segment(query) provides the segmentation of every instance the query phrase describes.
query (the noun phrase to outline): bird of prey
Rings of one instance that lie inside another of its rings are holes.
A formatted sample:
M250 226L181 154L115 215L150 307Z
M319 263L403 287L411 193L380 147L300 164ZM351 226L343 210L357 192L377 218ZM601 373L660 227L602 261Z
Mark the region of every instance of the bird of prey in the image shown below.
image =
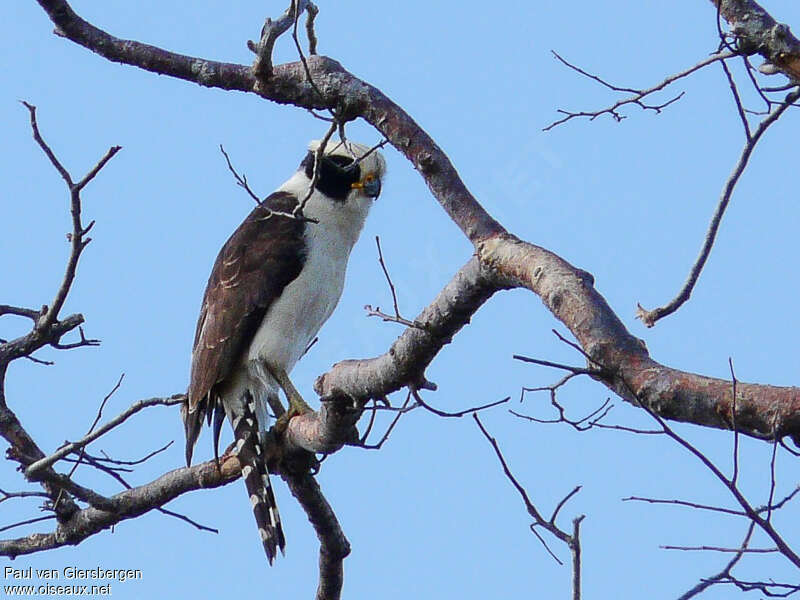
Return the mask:
M187 401L181 409L186 433L186 458L188 466L204 419L213 424L214 449L217 456L220 428L226 415L233 428L235 449L242 467L242 473L266 555L271 565L279 547L283 553L285 540L266 465L264 449L270 406L278 414L283 412L278 390L283 390L290 408L278 423L310 410L287 376L332 313L341 296L349 254L359 236L372 203L379 195L386 164L378 151L352 142L328 142L320 161L315 159L320 142L312 142L296 173L252 211L220 250L207 284L196 329ZM292 216L303 199L302 218Z

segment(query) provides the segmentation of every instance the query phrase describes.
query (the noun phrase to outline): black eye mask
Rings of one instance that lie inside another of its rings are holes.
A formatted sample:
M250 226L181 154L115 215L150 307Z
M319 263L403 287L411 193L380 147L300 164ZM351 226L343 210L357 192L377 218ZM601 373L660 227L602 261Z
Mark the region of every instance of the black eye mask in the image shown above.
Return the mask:
M343 156L324 156L320 162L318 173L318 180L314 188L335 200L344 201L351 190L353 183L359 182L361 175L360 165L353 165L353 159ZM315 157L313 152L309 151L300 166L310 180L313 176Z

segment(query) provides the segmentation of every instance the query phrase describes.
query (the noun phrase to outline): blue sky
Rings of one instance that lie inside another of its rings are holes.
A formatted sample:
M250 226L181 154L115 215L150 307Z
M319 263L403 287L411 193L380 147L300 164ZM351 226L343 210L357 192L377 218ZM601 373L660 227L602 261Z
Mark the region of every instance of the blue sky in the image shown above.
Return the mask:
M447 152L470 189L489 211L518 236L552 250L595 276L597 288L657 360L677 368L725 378L731 356L740 380L796 385L799 209L792 170L800 121L796 110L767 132L739 185L712 254L690 303L649 331L633 318L637 301L650 308L668 301L685 280L726 177L739 153L744 137L720 67L709 67L672 89L687 95L660 115L630 109L625 121L572 122L543 134L559 107L580 110L604 107L616 97L556 62L550 50L621 85L647 87L715 50L714 9L701 0L670 5L625 0L612 3L510 2L490 13L485 5L445 2L320 2L319 50L378 87L407 110ZM83 174L112 144L124 147L83 195L85 219L97 221L64 313L82 312L87 336L103 339L101 348L42 353L55 367L16 361L7 376L8 403L46 451L83 434L122 372L125 381L106 409L111 416L139 399L185 391L194 326L208 272L220 245L253 206L231 179L218 148L221 143L256 190L265 195L292 174L309 140L322 136L326 126L299 109L273 105L254 96L208 89L111 63L52 34L52 25L35 1L0 4L0 181L0 302L33 307L49 302L63 274L69 217L65 187L32 140L21 98L38 106L42 133L74 176ZM379 453L347 448L326 461L318 477L354 549L345 566L345 598L565 597L569 588L569 568L555 564L528 529L530 518L471 419L441 419L419 410L406 416ZM737 546L747 525L731 517L620 501L630 494L731 505L721 487L692 457L667 439L526 423L498 408L482 415L519 479L545 514L576 484L584 488L562 511L562 526L583 513L584 597L673 598L725 565L727 555L661 551L659 544ZM287 555L269 569L259 545L243 485L185 495L168 506L220 530L219 536L199 531L155 512L71 547L15 560L16 568L139 568L144 579L113 585L114 598L233 596L237 591L294 598L311 597L316 585L317 543L310 526L281 481L275 483L287 536ZM403 156L387 147L388 177L352 258L343 299L313 349L293 371L293 381L313 404L312 380L338 360L381 354L402 329L365 317L363 305L392 306L373 241L379 234L404 315L412 319L471 255L471 249ZM427 370L440 389L425 398L440 409L457 410L513 395L514 409L547 417L547 397L516 402L521 386L547 385L561 374L511 360L514 353L579 365L581 359L549 331L566 331L528 291L497 294ZM245 41L257 36L265 15L278 16L286 6L276 3L74 1L77 13L110 33L208 59L250 63ZM93 446L120 458L137 458L174 438L175 445L129 476L136 485L182 464L182 431L177 410L153 408ZM757 505L767 500L770 446L742 439L743 488ZM610 395L604 386L578 380L560 395L575 416L592 411ZM732 439L725 433L679 425L679 431L729 469ZM743 576L797 578L780 560L758 557L745 562ZM791 490L800 476L794 457L778 453L778 496ZM646 416L615 399L610 422L649 427ZM38 515L35 501L0 504L2 523ZM800 24L800 5L771 0L764 5L781 21ZM796 509L775 516L788 541L800 539ZM0 464L0 488L22 489L19 474L6 461ZM348 126L349 137L369 144L380 139L364 122ZM86 470L80 480L112 495L117 484ZM27 322L2 319L0 338L23 334ZM288 37L276 47L276 63L296 58ZM203 435L196 454L210 457L209 435ZM733 591L719 588L704 598L728 598ZM567 549L550 539L557 555L568 563Z

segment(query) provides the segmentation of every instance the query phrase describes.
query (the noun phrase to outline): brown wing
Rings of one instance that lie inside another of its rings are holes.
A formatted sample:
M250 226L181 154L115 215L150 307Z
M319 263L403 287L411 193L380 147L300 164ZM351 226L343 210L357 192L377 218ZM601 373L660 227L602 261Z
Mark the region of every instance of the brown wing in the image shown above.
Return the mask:
M215 387L227 378L249 345L270 305L280 294L286 285L298 276L305 260L302 221L274 214L270 216L268 209L261 206L255 208L224 245L216 260L207 284L197 325L192 355L191 376L188 394L188 402L183 412L187 438L187 464L205 416L210 417L216 402ZM288 192L275 192L264 201L265 207L284 212L291 212L297 204L297 198Z

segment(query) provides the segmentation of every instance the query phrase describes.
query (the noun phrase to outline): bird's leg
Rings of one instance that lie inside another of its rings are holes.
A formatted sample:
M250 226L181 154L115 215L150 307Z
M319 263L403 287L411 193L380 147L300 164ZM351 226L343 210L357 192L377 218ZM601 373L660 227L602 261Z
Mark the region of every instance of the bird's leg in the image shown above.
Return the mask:
M285 433L291 417L302 415L314 410L306 403L289 378L287 373L283 369L267 367L275 380L283 390L287 398L289 405L289 409L278 417L273 430L274 434L282 437ZM309 472L316 473L319 468L319 462L313 453L305 451L295 452L290 456L283 454L285 446L281 444L272 445L278 453L267 457L269 465L280 465L276 469L286 472L305 473Z
M268 367L270 372L279 385L283 390L287 398L289 405L288 411L283 415L279 416L278 422L286 420L282 423L284 427L292 417L304 414L312 411L311 407L307 404L292 383L284 369Z

